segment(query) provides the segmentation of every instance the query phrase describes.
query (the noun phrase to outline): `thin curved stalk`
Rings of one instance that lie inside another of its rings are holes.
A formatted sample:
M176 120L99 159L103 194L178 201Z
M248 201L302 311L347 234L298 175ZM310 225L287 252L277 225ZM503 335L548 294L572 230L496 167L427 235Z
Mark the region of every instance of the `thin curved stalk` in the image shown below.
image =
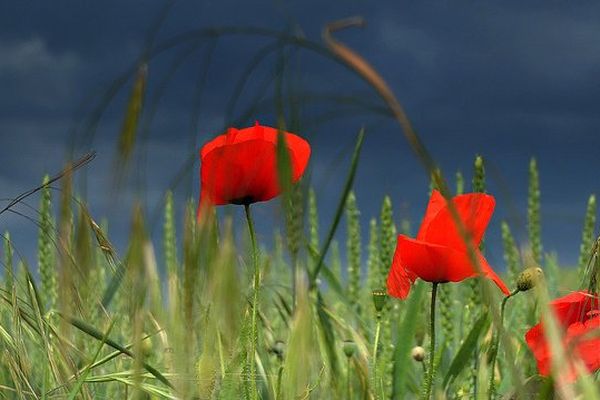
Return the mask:
M430 339L429 360L429 364L426 377L425 383L424 394L423 399L430 400L432 387L434 377L435 347L435 306L437 294L438 282L433 282L431 298L430 321Z
M379 341L381 328L381 315L379 312L377 316L376 328L376 332L373 347L373 367L372 365L373 371L373 390L377 399L378 397L378 386L379 388L377 369L378 371L377 364L377 357Z
M257 383L255 378L256 372L256 367L255 360L257 344L257 318L259 302L260 277L260 273L258 257L258 251L254 223L250 211L250 207L247 203L244 207L252 246L253 274L254 285L253 286L253 298L251 324L251 344L248 356L249 370L249 378L251 389L251 399L258 399L258 392Z
M470 235L461 219L455 204L451 201L452 193L441 172L413 127L403 107L383 78L362 56L332 37L331 33L351 27L361 27L366 24L361 17L355 17L329 23L325 28L322 35L327 46L336 57L349 67L372 87L384 101L400 126L405 137L414 152L418 157L426 171L434 178L436 184L444 198L448 200L448 209L453 222L459 234L465 245L470 262L481 278L482 269L477 256L477 250ZM499 312L494 302L488 301L490 311L495 322L500 321ZM511 369L516 387L518 392L522 390L522 380L517 370ZM502 338L505 342L506 348L512 350L507 352L508 361L513 365L515 358L511 344L506 338ZM489 293L482 279L480 279L480 286L484 293Z
M488 392L490 400L494 400L493 399L496 393L495 380L495 371L494 373L495 367L496 359L499 347L500 333L499 329L495 336L492 349L490 365L491 365L490 372L489 384L489 388ZM507 296L503 298L501 305L500 318L500 323L502 326L505 312L505 307L508 300L510 298L520 291L517 289Z

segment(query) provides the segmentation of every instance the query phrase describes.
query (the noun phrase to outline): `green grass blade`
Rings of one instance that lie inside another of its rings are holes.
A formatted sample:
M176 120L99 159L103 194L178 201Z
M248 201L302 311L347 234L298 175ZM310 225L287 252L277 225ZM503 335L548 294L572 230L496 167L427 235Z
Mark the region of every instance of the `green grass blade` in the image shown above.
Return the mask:
M127 163L133 151L136 141L138 123L141 115L147 79L147 64L142 63L138 68L136 76L127 106L127 110L123 122L118 143L118 151L119 161L122 165Z
M124 346L109 338L104 338L104 334L92 326L78 319L60 314L59 315L72 325L81 331L99 340L104 342L111 347L122 352L132 358L136 357L133 353ZM155 368L145 362L142 362L142 366L151 374L160 381L171 388L174 388L170 381Z
M328 232L326 239L319 256L319 259L310 277L311 287L314 287L315 284L323 264L324 259L332 240L343 213L347 199L352 187L358 165L359 157L364 139L364 127L359 132L357 140L353 154L350 168L342 195L337 208L333 222Z
M331 319L326 311L326 307L321 293L317 290L317 299L316 306L318 319L321 333L325 344L330 370L330 374L334 377L340 373L339 369L335 341L335 336Z
M470 366L469 361L475 353L475 350L478 348L477 343L481 335L489 325L490 321L487 313L483 313L475 323L453 360L447 372L443 382L443 387L447 388L457 376L461 373L463 369Z
M411 290L411 294L405 309L406 311L398 330L398 336L395 341L396 347L394 352L393 385L393 398L400 399L406 397L406 390L408 370L414 367L413 362L410 358L410 353L415 341L414 337L418 326L418 317L422 314L420 306L424 291L425 286L422 281L418 281Z
M68 396L68 400L74 400L77 395L80 391L85 381L91 370L91 366L95 363L99 356L103 346L104 346L108 337L114 326L116 319L110 322L111 323L98 346L94 355L91 361L91 364L87 366L76 381L74 386L70 392Z

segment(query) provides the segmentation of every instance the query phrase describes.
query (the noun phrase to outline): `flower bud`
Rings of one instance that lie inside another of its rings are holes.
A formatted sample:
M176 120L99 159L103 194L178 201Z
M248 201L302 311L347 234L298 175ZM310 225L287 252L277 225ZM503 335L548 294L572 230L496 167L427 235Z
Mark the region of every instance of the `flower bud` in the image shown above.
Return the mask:
M415 346L412 350L411 352L411 356L415 361L420 362L424 361L425 357L425 351L423 347L419 346Z
M517 281L517 289L520 291L525 291L529 290L538 284L543 277L543 272L541 268L537 267L531 267L526 269L518 276Z
M343 343L343 350L345 355L349 358L353 356L356 351L357 345L356 347L356 343L352 340L345 340Z
M271 350L279 359L283 359L284 352L285 348L285 343L281 340L276 340L271 348Z
M140 351L143 356L144 357L148 357L152 354L153 350L153 345L151 337L147 337L147 336L144 332L144 338L141 343L140 346Z
M373 290L372 294L373 298L373 302L377 313L379 313L383 310L385 303L387 299L387 294L385 290L383 289L375 289L377 290Z

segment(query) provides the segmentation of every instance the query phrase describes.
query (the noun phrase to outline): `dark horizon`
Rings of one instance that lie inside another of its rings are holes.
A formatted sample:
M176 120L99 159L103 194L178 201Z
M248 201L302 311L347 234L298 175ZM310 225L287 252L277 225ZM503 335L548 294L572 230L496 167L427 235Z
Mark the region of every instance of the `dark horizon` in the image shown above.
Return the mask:
M54 2L11 2L0 5L0 121L1 197L11 197L40 183L43 175L60 171L69 152L74 128L78 131L76 156L92 149L99 155L78 177L86 176L85 194L96 219L109 218L111 239L124 251L134 200L141 197L151 219L173 177L206 140L222 132L259 98L263 106L239 122L242 126L257 120L266 125L276 125L274 73L283 53L289 61L286 92L299 94L299 131L313 146L309 175L317 193L321 214L322 234L332 219L357 131L365 125L367 134L355 184L365 242L370 218L378 215L384 194L392 196L397 223L408 217L416 230L427 202L428 178L392 119L356 106L357 100L376 107L384 106L372 89L343 67L313 52L287 46L285 52L267 50L276 40L263 37L238 35L179 46L149 61L146 106L141 126L148 122L148 111L156 104L156 111L133 162L134 167L116 198L112 188L116 145L133 79L128 79L103 113L90 143L81 127L112 82L135 65L166 2L123 2L83 3L58 1ZM600 156L600 116L594 108L600 99L597 77L600 71L599 30L600 4L520 3L462 5L383 2L355 0L348 2L256 2L174 2L154 38L158 44L189 30L211 27L256 27L285 31L321 44L320 31L327 22L354 15L363 15L368 26L337 33L337 37L365 57L382 74L400 99L420 136L451 182L457 169L463 172L467 190L476 153L486 158L489 192L497 197L497 207L487 234L489 263L503 267L499 222L508 219L520 245L526 246L526 208L529 159L535 156L541 173L543 251L556 251L562 266L577 263L584 212L589 194L600 194ZM9 230L30 264L35 266L35 225L19 216L2 215L0 231ZM261 237L267 244L278 217L278 201L255 206ZM180 212L188 198L198 196L198 158L175 191ZM265 53L234 105L231 98L241 75L261 50ZM333 102L331 95L352 96L355 104ZM162 221L152 219L155 238L160 231ZM182 57L181 67L165 80ZM36 208L38 197L28 200Z

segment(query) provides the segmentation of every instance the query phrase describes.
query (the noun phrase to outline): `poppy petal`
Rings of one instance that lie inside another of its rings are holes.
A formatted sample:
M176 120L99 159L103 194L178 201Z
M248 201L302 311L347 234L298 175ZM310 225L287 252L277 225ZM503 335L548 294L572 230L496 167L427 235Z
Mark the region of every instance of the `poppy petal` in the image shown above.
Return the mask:
M226 146L234 145L253 140L268 142L276 146L279 130L268 126L257 125L243 129L229 128L227 132L216 137L202 147L200 155L202 159L213 150ZM306 140L294 134L288 132L284 132L285 135L286 145L291 152L292 160L292 164L294 167L295 177L298 170L304 170L308 162L311 152L310 146Z
M583 323L579 322L570 325L565 336L566 338L567 348L574 347L576 356L580 358L584 363L588 371L592 372L598 370L600 367L600 353L598 350L600 347L600 337L598 336L600 327L600 319L596 317L584 321Z
M458 250L466 248L465 244L456 227L447 203L442 207L438 204L445 201L438 192L433 191L432 196L434 205L428 208L428 213L424 219L425 225L419 232L418 239L433 243L447 246ZM471 236L475 247L479 246L492 215L495 205L495 201L494 197L483 193L473 193L456 196L452 200L454 205L465 227Z
M426 281L431 282L458 282L476 276L477 272L466 252L459 251L446 246L424 242L401 235L398 238L398 246L397 251L399 255L398 259L405 270ZM476 250L476 255L483 275L493 280L496 284L505 294L509 294L509 290L503 282L494 272L480 252Z
M600 320L598 316L598 297L583 291L572 293L554 300L550 304L558 321L565 331L562 340L568 363L561 371L558 379L560 383L569 383L577 379L577 370L574 363L576 358L582 361L589 372L593 372L600 369L600 354L597 350L600 346L600 338L597 333L600 328ZM525 338L528 346L536 359L539 374L547 376L551 373L552 363L552 351L544 333L543 323L539 323L526 333Z
M276 165L275 147L272 143L259 140L252 140L217 148L205 155L201 167L202 191L207 191L209 197L216 206L230 203L241 204L269 200L279 194L279 189Z
M388 294L391 296L404 299L408 296L411 286L414 282L417 276L413 273L406 269L400 255L400 246L397 244L390 270L388 274L387 283ZM398 240L400 242L400 237L404 237L404 235L399 235Z
M280 194L279 181L277 173L276 149L279 132L274 128L257 125L252 127L241 129L230 128L225 134L220 135L203 146L200 153L201 159L201 186L200 203L209 202L214 205L235 204L249 204L254 202L270 200ZM284 132L285 145L289 152L292 171L292 179L294 183L300 179L306 168L311 152L308 142L294 134Z
M550 374L551 366L551 360L549 348L544 336L541 323L536 325L527 332L525 336L526 343L532 352L536 360L538 371L540 375L547 376Z
M577 322L581 322L585 319L585 315L590 311L598 309L598 297L590 294L584 291L576 291L569 294L558 299L553 300L550 304L554 310L558 321L565 328L570 325Z
M598 350L600 343L597 333L600 328L600 320L595 317L584 322L577 322L569 325L563 339L568 366L561 370L559 382L564 383L574 382L577 378L577 372L573 363L575 358L583 361L587 371L592 372L600 369L600 353ZM540 323L535 326L526 333L525 337L527 345L531 350L536 360L538 371L542 376L550 376L552 367L552 352L549 344L544 335L542 324Z
M430 197L429 202L424 215L419 231L417 235L417 239L424 240L426 234L433 219L437 216L438 212L446 206L446 201L445 199L438 190L433 190Z

